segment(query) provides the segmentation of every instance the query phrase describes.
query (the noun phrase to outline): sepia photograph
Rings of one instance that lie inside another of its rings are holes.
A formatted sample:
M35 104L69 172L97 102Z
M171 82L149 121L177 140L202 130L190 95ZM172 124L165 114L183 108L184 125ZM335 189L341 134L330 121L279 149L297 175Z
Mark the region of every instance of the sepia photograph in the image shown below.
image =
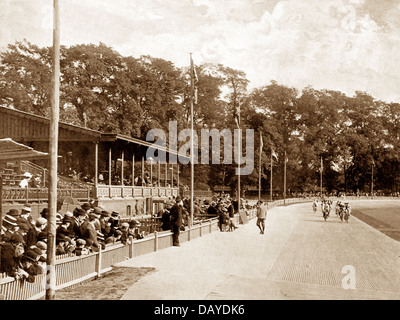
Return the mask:
M395 0L84 0L0 0L0 300L114 301L143 311L145 316L187 318L261 315L270 302L319 301L400 300L400 61L400 3Z

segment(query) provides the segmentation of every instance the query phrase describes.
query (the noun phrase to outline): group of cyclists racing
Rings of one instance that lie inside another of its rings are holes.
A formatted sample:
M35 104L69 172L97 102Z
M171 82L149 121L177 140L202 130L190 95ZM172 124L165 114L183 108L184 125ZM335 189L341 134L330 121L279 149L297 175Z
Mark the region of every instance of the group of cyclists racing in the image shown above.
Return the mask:
M350 202L345 202L338 200L335 205L335 212L336 216L340 218L341 221L345 220L347 224L351 213L351 207L349 203ZM333 200L327 199L322 199L321 202L321 209L324 220L327 221L328 218L333 207ZM313 211L316 212L318 208L318 200L314 199L312 206L313 207Z

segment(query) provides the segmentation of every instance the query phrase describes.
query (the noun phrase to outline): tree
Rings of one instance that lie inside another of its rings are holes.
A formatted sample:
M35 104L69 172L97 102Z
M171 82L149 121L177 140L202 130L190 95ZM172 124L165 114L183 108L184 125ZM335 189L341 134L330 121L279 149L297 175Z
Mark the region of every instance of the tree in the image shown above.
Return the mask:
M51 53L50 48L41 48L25 40L8 46L8 50L0 54L0 104L10 107L44 116L48 115L49 111L51 90Z

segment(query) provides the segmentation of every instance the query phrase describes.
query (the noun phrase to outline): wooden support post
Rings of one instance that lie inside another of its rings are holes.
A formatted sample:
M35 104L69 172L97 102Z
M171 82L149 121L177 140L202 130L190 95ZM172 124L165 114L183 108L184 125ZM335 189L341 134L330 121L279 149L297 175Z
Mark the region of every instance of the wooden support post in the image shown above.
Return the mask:
M121 166L121 185L124 185L124 150L122 150L122 152L121 159L122 157Z
M94 185L97 190L98 182L98 143L96 140L95 145L95 154L94 175Z
M134 171L135 163L135 156L133 153L132 158L132 180L131 185L133 186L135 185L134 180L135 182L135 169Z
M109 185L112 185L112 155L111 146L109 149L109 158L108 156L109 160L108 170L109 176Z
M52 60L52 91L50 117L49 140L50 170L48 203L49 213L47 232L48 232L47 245L46 280L46 300L54 300L55 296L56 282L56 272L55 268L56 252L56 226L57 198L57 184L58 152L59 106L60 67L60 31L59 29L60 19L59 0L53 0L53 37Z

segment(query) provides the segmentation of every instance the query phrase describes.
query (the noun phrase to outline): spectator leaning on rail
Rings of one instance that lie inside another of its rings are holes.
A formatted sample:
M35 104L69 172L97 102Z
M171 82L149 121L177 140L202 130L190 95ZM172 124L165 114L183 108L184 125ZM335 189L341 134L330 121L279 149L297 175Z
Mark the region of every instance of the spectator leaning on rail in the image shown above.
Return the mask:
M1 244L1 252L0 271L5 273L9 276L13 277L17 279L21 279L23 277L22 273L18 270L21 260L21 258L25 251L24 249L25 243L22 236L17 233L11 235L9 240Z

